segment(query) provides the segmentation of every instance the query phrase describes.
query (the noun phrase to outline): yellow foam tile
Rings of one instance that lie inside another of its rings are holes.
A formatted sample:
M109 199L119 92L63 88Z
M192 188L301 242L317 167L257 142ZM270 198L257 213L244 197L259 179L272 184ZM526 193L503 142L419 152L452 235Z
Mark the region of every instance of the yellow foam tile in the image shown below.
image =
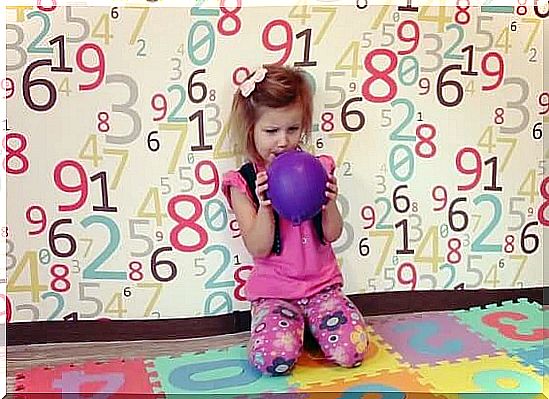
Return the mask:
M445 399L445 396L434 394L430 392L434 389L429 385L422 383L418 380L418 373L414 370L409 370L394 370L388 371L375 375L367 375L357 376L354 380L344 381L337 381L330 385L319 385L311 386L309 390L299 390L296 392L309 392L313 393L316 391L322 392L321 399L339 399L343 397L347 394L351 397L358 397L358 393L371 393L363 398L376 397L382 392L390 392L389 397L398 397L400 393L408 399Z
M538 375L533 367L523 365L506 354L499 354L495 356L482 356L477 359L458 363L440 362L436 365L418 367L417 371L421 382L433 386L435 393L445 393L449 399L462 399L458 393L498 393L517 394L504 396L515 396L521 399L543 399L548 392L544 387L549 381Z
M408 367L409 363L404 363L399 355L390 353L381 341L379 337L374 334L369 334L369 344L366 356L361 366L354 368L345 368L337 365L325 359L315 359L306 353L299 361L292 373L289 383L294 384L301 388L306 388L312 385L329 385L336 381L343 381L354 380L357 376L366 375L377 375L385 371L402 369Z

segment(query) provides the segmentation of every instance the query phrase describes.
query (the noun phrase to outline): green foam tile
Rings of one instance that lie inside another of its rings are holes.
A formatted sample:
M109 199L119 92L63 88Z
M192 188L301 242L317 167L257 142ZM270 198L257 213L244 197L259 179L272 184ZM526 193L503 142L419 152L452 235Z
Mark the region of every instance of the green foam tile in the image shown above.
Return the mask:
M151 373L151 381L157 383L158 391L167 395L174 394L194 394L203 398L236 398L248 395L273 392L284 393L293 391L293 387L289 382L289 377L285 376L272 377L263 375L249 364L247 356L247 350L245 345L238 345L221 349L211 350L201 353L189 353L176 356L163 356L154 358L149 369Z
M504 302L500 305L496 304L489 305L484 308L476 307L466 310L460 310L452 312L460 322L478 334L494 343L498 349L507 350L514 350L530 348L546 343L549 338L549 329L543 329L543 313L542 306L535 302L529 302L526 298L521 298L517 302L509 301Z

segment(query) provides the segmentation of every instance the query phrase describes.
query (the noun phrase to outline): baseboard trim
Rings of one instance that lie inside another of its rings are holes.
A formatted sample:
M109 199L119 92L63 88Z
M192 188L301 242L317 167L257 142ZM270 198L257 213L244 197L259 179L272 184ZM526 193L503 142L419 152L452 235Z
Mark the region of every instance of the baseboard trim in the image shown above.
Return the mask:
M173 319L99 321L98 320L22 322L7 324L7 345L21 345L68 342L159 340L194 338L236 333L246 331L250 329L250 311L236 311L230 314L217 316ZM349 295L351 299L366 317L376 315L431 311L456 310L525 298L546 305L544 292L549 286L518 289L444 290L385 292Z

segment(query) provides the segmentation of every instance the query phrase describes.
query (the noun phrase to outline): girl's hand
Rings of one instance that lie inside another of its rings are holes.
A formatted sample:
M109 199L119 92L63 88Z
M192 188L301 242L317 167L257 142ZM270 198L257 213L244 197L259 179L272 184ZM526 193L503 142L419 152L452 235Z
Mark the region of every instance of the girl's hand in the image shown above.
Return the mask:
M268 188L268 176L266 171L262 171L257 173L256 178L256 194L258 198L260 207L265 207L271 205L271 201L266 198L266 192Z
M323 210L332 203L335 203L338 194L338 190L337 179L332 173L328 177L328 181L326 185L326 197L328 197L328 201L322 208Z

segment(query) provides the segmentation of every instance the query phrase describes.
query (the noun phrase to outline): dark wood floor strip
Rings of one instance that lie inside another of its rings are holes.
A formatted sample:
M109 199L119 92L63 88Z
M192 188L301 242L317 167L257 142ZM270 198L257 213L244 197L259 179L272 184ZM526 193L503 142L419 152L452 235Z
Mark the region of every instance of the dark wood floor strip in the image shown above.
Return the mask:
M98 342L115 341L166 340L184 339L240 333L250 329L250 311L239 311L226 315L180 319L128 320L98 321L94 320L72 321L51 321L10 323L7 327L7 345L40 344L44 343L93 341ZM522 298L526 298L539 303L544 303L543 287L524 289L417 291L385 292L351 295L351 299L366 317L378 315L463 309Z

